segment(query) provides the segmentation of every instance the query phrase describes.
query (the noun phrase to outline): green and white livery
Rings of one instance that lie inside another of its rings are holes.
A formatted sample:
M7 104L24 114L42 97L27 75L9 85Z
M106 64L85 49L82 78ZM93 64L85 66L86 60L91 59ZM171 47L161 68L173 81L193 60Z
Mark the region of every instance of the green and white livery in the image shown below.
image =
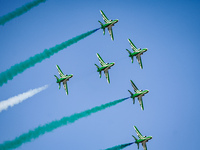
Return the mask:
M142 135L139 131L135 125L134 128L139 138L138 140L135 136L132 135L135 140L136 145L137 144L139 150L139 143L142 143L142 145L144 149L145 150L147 150L146 142L147 142L152 139L152 136L147 136L149 137L143 136Z
M118 19L113 20L109 20L106 16L102 10L100 10L100 12L102 16L105 23L104 25L102 22L98 21L101 25L101 29L103 29L103 33L105 36L105 28L108 28L108 31L110 35L112 40L114 40L112 28L112 26L115 26L113 25L119 21Z
M138 100L142 110L144 110L143 101L142 100L142 96L143 96L149 92L149 90L143 90L145 91L141 90L138 90L138 89L135 84L134 84L132 80L130 80L132 86L135 92L135 94L134 94L129 90L128 90L131 95L131 97L133 100L133 105L135 102L135 97L138 97Z
M98 71L101 79L101 71L104 71L105 75L107 79L107 82L110 83L109 72L108 71L115 63L114 62L110 63L105 63L101 57L97 52L96 54L97 56L101 65L101 67L100 67L96 64L95 64L97 68L97 73Z
M59 85L59 90L61 86L61 82L62 82L65 89L67 96L68 94L67 80L68 82L69 80L69 79L73 77L73 74L68 75L66 74L65 76L58 65L56 65L56 67L60 76L60 78L59 78L55 75L54 74L55 78L56 76L57 82Z
M133 51L133 53L128 50L129 49L125 49L128 51L129 55L129 58L130 56L133 64L133 57L136 56L136 57L141 69L143 69L142 60L141 59L141 55L149 49L145 48L141 49L142 48L137 49L137 48L129 38L128 40L129 42Z

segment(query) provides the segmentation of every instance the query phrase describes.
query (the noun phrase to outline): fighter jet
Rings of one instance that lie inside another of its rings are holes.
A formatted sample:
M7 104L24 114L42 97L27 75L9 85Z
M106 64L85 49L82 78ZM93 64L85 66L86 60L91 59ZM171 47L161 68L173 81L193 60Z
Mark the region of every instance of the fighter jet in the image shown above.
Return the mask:
M110 63L105 63L101 57L97 52L96 54L97 56L101 65L101 67L100 67L96 64L95 64L97 68L97 73L98 71L101 79L101 71L104 71L105 75L107 79L107 82L110 83L109 72L108 71L115 63L114 62Z
M59 90L61 86L61 82L63 82L63 85L65 89L67 96L68 94L67 81L69 81L69 79L73 77L73 74L68 75L66 74L65 76L58 65L56 65L56 67L61 78L60 79L55 75L54 74L55 78L56 76L57 82L55 82L59 84Z
M108 28L108 30L112 40L114 40L112 28L112 26L115 26L113 25L119 21L118 19L113 20L109 20L106 16L102 10L100 10L101 16L102 14L103 19L105 22L105 24L101 23L103 22L98 21L101 25L101 29L103 29L103 33L105 36L105 28Z
M149 92L149 90L143 90L145 91L141 90L138 90L138 89L135 84L134 84L132 80L130 80L132 87L134 88L135 94L134 94L129 90L128 90L131 95L131 98L133 98L133 105L135 102L135 97L138 97L138 100L140 104L142 110L144 110L143 101L142 100L142 96L143 96Z
M136 145L137 144L139 150L139 143L142 143L142 145L144 149L145 150L147 150L146 142L149 142L147 141L152 139L152 136L147 136L149 137L143 136L142 135L139 131L135 125L134 128L139 138L138 140L136 137L132 135L135 140Z
M130 58L131 56L132 62L133 64L133 57L136 56L138 62L141 68L142 69L143 69L142 60L141 59L141 55L149 49L145 48L141 49L142 48L137 49L136 47L130 39L128 39L129 43L130 43L131 47L134 52L132 54L127 48L126 50L128 51L129 55Z

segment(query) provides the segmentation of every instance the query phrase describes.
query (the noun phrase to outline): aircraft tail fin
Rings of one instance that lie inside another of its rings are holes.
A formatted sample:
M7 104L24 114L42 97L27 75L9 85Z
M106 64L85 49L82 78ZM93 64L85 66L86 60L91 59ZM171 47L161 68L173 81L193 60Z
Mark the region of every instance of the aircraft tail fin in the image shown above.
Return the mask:
M103 33L105 36L105 27L104 27L102 22L98 21L101 25L101 28L103 29Z
M131 57L132 62L133 64L133 56L131 56L131 53L127 48L126 50L128 51L130 57Z
M135 142L137 145L139 150L139 143L137 141L136 143L137 139L136 137L132 135L132 136L135 140Z
M54 75L56 78L57 79L57 83L59 83L59 90L61 86L61 84L59 81L59 78L55 75Z
M99 67L96 63L95 65L97 68L97 72L99 72L99 75L101 79L101 71L99 71Z
M54 76L55 76L58 82L59 78L55 75Z
M131 98L133 98L133 104L135 104L135 97L133 97L133 93L129 90L128 90L131 95Z

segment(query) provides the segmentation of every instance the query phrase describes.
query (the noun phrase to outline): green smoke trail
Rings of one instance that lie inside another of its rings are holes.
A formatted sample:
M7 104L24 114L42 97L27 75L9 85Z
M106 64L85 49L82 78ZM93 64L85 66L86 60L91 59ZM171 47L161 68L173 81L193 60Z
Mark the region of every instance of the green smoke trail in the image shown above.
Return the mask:
M1 17L0 18L0 25L3 25L7 22L25 13L34 7L40 4L41 3L47 1L45 0L37 0L30 2L26 4L21 7L18 8L12 12L9 13Z
M133 144L134 142L130 143L118 145L104 150L120 150L128 146Z
M115 101L100 105L88 110L78 113L76 113L68 117L63 117L62 119L53 121L42 126L40 126L34 129L35 130L31 130L28 132L23 134L11 141L6 141L2 144L0 144L0 150L4 150L17 148L18 147L24 143L29 142L33 139L35 139L44 134L47 132L50 132L54 130L59 127L73 123L78 120L84 117L86 117L92 114L110 107L115 105L131 97L127 97L127 98L120 99Z
M10 67L10 68L5 71L0 73L0 86L2 86L5 82L6 84L8 80L12 80L14 76L15 76L20 73L21 73L27 69L34 66L37 63L39 63L45 59L48 58L61 50L62 50L67 47L81 40L90 35L100 29L98 28L99 29L92 30L80 35L73 38L60 44L48 49L46 49L41 53L34 55L36 56L31 57L28 59L24 61L14 65Z

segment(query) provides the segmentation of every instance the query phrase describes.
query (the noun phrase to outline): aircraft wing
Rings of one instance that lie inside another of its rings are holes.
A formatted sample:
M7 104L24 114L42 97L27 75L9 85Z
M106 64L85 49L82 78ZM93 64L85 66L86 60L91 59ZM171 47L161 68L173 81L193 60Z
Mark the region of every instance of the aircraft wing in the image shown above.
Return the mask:
M109 73L107 69L105 72L104 70L105 75L107 79L107 82L110 83Z
M142 60L141 59L141 55L137 55L136 57L141 68L142 69L143 69Z
M138 89L135 84L134 84L132 80L130 80L131 82L132 87L133 87L135 92L139 90Z
M112 28L113 27L108 27L108 30L112 40L114 41L113 33Z
M106 65L106 64L98 53L96 53L97 56L101 65L103 66Z
M106 23L110 22L109 21L109 20L106 16L102 10L100 10L101 16L102 14L103 19L105 22Z
M67 95L68 95L68 92L67 81L64 81L63 84L64 87Z
M64 75L59 66L57 64L56 67L60 76L60 77L64 76Z
M139 50L137 48L130 39L128 39L129 43L130 43L131 47L132 48L134 52Z
M138 99L142 110L144 110L143 101L142 100L142 96L139 96Z
M142 145L144 150L147 150L146 142L143 142Z
M141 133L139 131L135 125L134 128L137 134L140 139L143 139L143 137Z

